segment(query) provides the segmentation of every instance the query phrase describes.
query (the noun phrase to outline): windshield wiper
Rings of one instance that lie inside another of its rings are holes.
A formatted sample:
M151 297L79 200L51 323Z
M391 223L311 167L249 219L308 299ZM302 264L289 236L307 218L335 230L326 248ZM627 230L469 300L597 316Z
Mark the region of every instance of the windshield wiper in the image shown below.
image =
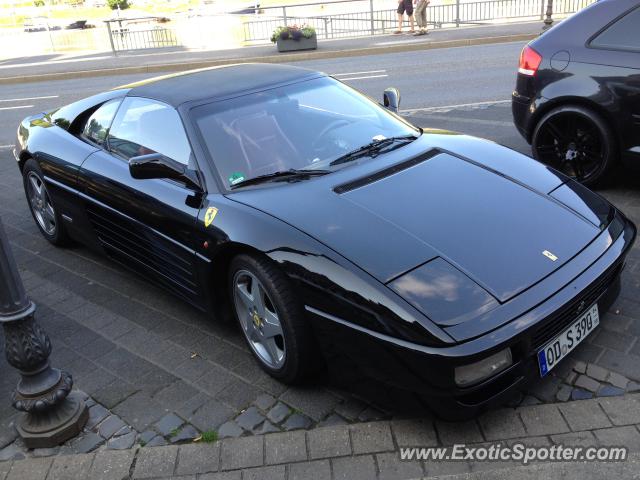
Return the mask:
M398 136L375 140L365 145L343 155L332 161L329 165L332 166L341 164L367 156L374 157L381 153L382 150L387 147L396 144L394 148L397 148L413 141L419 137L415 135L407 135L403 136Z
M332 172L331 170L321 169L287 169L289 170L278 171L267 174L261 175L244 180L234 184L228 188L233 189L250 185L271 181L293 181L305 179L314 176L324 175Z

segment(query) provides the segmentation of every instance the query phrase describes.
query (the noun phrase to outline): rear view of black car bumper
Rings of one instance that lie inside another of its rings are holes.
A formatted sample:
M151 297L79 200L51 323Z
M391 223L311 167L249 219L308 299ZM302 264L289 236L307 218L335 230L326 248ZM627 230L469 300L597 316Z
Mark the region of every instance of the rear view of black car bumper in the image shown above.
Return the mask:
M354 365L364 373L394 387L418 393L437 413L446 418L466 418L477 414L488 407L503 403L531 379L540 375L537 360L537 351L571 324L585 308L597 303L600 314L604 314L618 296L620 289L620 276L626 255L635 238L636 227L625 219L623 232L605 253L575 280L547 300L524 315L528 317L535 316L537 311L552 311L531 323L530 318L525 322L518 318L495 330L468 341L444 348L428 347L387 337L310 309L315 328L326 352L330 352L328 362L335 360L339 363L335 371L342 372L353 370ZM456 366L469 365L507 348L511 349L513 362L510 367L478 384L465 388L458 387L454 380ZM518 324L528 325L520 330Z
M530 130L532 111L532 103L531 98L520 94L515 90L512 95L512 112L514 124L519 132L529 144L531 141L531 136L532 132Z

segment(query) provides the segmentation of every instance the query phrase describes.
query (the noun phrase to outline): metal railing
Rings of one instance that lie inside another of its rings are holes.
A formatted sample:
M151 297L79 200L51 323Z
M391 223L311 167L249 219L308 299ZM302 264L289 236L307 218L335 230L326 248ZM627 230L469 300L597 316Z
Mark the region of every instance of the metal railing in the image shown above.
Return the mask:
M455 6L459 10L456 16L459 23L474 23L513 18L538 18L543 19L547 6L547 0L493 0L484 2L462 2L458 1ZM596 1L597 0L555 0L553 12L556 14L564 15L576 12L581 9Z
M267 41L276 28L283 25L306 24L315 27L318 38L335 38L379 34L397 26L397 15L395 9L374 9L374 0L338 0L338 1L262 7L255 11L256 20L249 20L244 23L244 39L248 42ZM477 24L510 19L544 19L548 0L500 0L478 1L457 0L453 3L444 5L428 5L427 10L427 23L437 28L450 25L458 27L464 24ZM573 13L597 0L554 0L554 15L565 15ZM317 15L301 15L302 9L325 7L351 10L346 12Z
M306 24L315 27L318 38L329 39L381 34L397 27L397 14L395 9L388 7L392 0L337 0L333 1L259 7L248 13L225 15L219 17L230 19L239 29L239 42L257 43L268 42L274 30L279 26ZM427 10L427 23L434 28L516 20L535 19L544 20L548 0L449 0L446 4L428 5ZM119 51L173 47L188 44L194 34L202 36L205 27L200 19L188 18L178 21L179 25L168 26L161 22L167 19L159 17L139 17L135 18L117 18L105 21L111 48L116 55ZM554 0L554 17L567 16L596 1L592 0Z
M158 48L171 47L179 46L179 41L173 29L168 28L158 25L150 26L149 23L157 21L159 17L138 17L140 18L116 19L105 21L108 31L111 48L114 53L121 51Z

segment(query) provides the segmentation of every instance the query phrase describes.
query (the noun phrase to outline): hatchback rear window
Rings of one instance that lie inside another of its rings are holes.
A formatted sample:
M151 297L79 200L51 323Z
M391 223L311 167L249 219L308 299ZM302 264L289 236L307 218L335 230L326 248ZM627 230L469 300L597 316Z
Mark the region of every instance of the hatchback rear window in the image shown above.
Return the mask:
M627 50L640 51L640 35L638 28L640 25L640 6L636 8L619 19L603 31L592 40L590 45L593 47L620 50Z

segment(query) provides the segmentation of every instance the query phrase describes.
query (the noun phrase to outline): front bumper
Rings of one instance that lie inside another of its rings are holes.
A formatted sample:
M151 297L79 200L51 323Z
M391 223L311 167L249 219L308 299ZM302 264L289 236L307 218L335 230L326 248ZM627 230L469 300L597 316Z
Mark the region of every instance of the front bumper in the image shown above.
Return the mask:
M545 301L519 317L491 331L464 342L442 348L424 346L386 336L309 308L314 327L330 362L340 362L331 369L339 374L349 372L355 366L365 374L391 386L418 393L441 415L447 417L465 417L475 415L485 408L504 402L532 378L539 375L536 354L539 348L569 325L579 314L578 306L581 302L590 305L596 302L603 314L615 300L620 291L620 276L626 255L636 236L636 227L620 214L623 224L622 231L605 252L584 271ZM511 367L477 385L461 389L454 382L455 366L472 363L508 347L512 349L514 363Z

